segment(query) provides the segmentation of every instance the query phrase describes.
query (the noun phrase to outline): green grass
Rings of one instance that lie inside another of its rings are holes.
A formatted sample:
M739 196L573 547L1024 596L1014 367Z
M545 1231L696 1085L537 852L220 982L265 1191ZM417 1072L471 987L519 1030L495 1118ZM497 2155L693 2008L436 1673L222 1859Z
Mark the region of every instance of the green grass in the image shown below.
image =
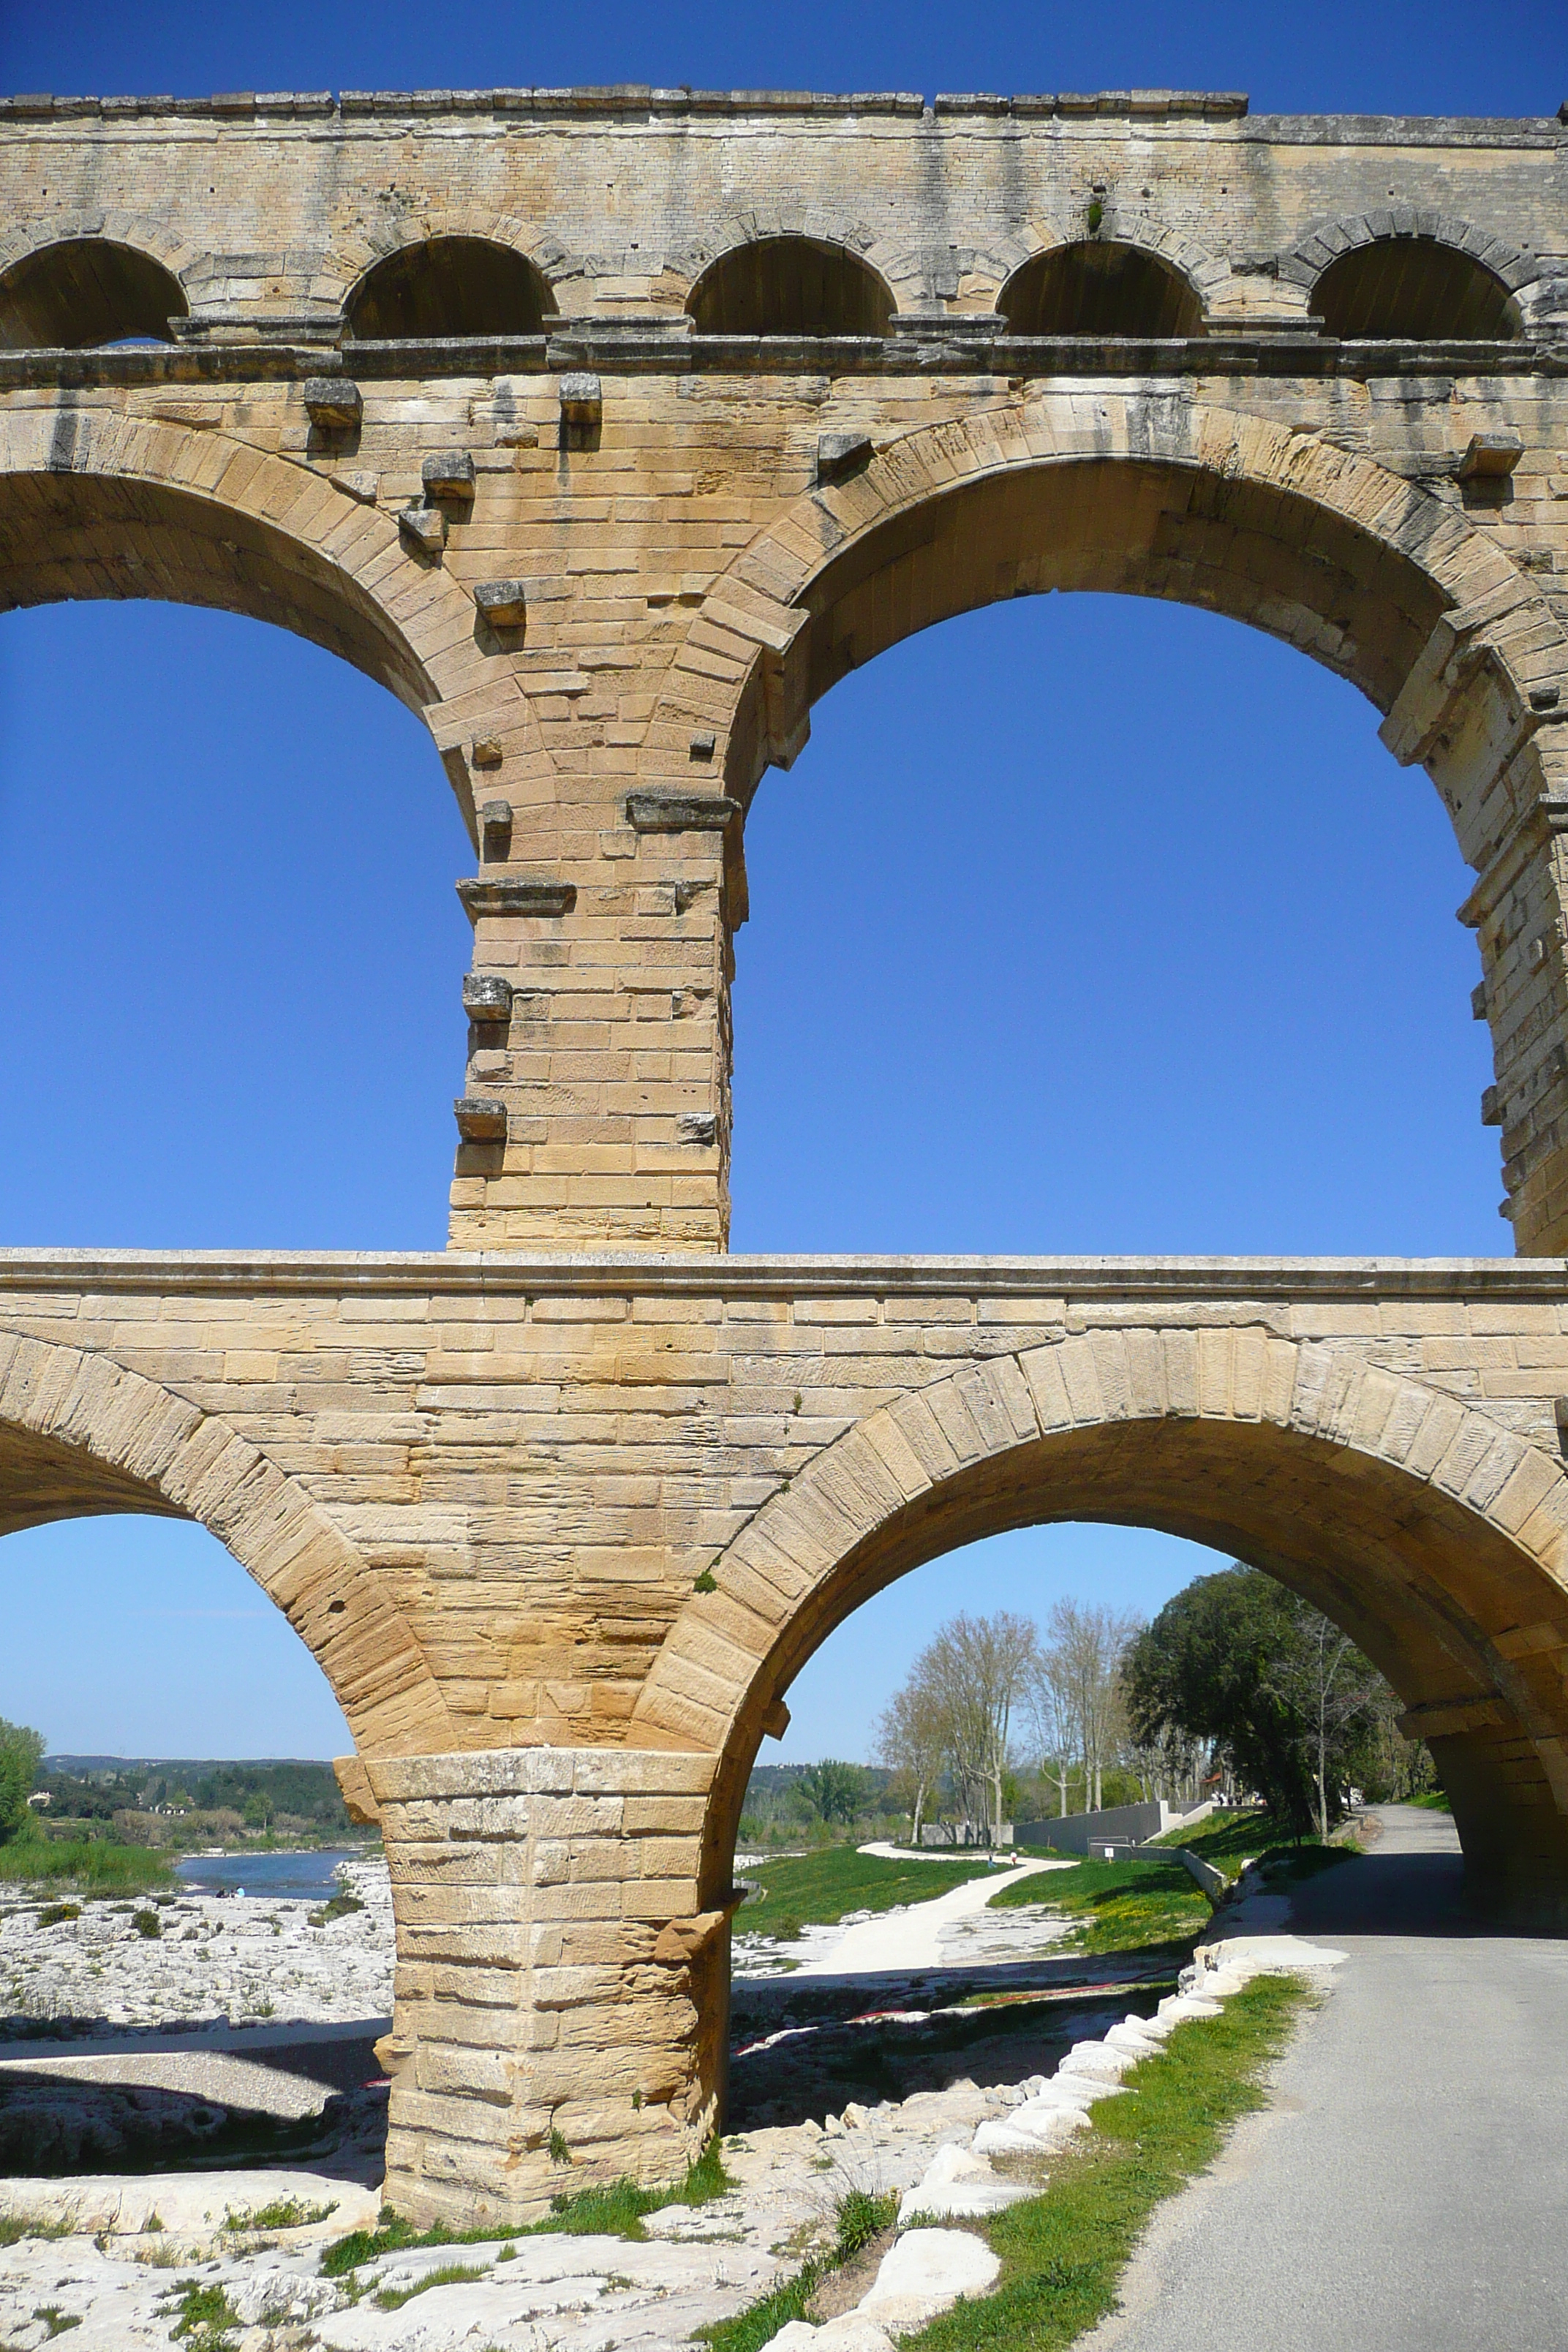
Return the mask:
M852 1847L832 1847L806 1854L762 1863L747 1872L761 1881L765 1893L749 1897L733 1919L735 1934L778 1936L797 1933L803 1925L835 1925L849 1912L879 1912L934 1898L986 1872L987 1864L975 1859L945 1861L894 1860L861 1854Z
M234 2330L241 2325L221 2284L204 2284L194 2279L180 2281L174 2290L179 2299L172 2310L166 2309L162 2315L177 2319L169 2335L172 2342L186 2341L192 2352L233 2352Z
M25 1838L0 1846L0 1883L18 1885L67 1885L88 1894L134 1893L174 1885L174 1874L166 1859L150 1848L121 1845L107 1839L59 1840Z
M479 2280L489 2275L487 2266L453 2263L439 2266L406 2288L381 2290L373 2298L379 2308L389 2312L398 2309L419 2294L440 2286Z
M1451 1814L1451 1804L1447 1793L1440 1789L1434 1789L1412 1797L1407 1801L1413 1805L1424 1809Z
M1214 1913L1207 1898L1170 1847L1183 1845L1234 1880L1246 1859L1260 1861L1270 1882L1283 1884L1312 1876L1360 1850L1344 1844L1325 1846L1310 1836L1300 1845L1284 1842L1278 1823L1260 1811L1212 1815L1200 1829L1185 1835L1176 1830L1136 1853L1113 1862L1076 1859L1072 1869L1016 1881L993 1895L990 1907L1008 1907L1041 1902L1077 1918L1072 1948L1090 1954L1187 1944L1201 1937Z
M16 2214L0 2215L0 2248L9 2247L29 2240L57 2240L73 2235L73 2225L68 2222Z
M226 2231L241 2233L290 2230L322 2222L338 2210L336 2201L309 2206L296 2199L276 2200L253 2211L237 2212L232 2208L226 2210L223 2226Z
M321 2264L323 2276L342 2276L385 2253L412 2249L492 2242L541 2234L616 2235L635 2241L645 2236L640 2224L646 2215L675 2204L698 2206L725 2193L734 2185L722 2162L720 2142L715 2136L680 2181L660 2187L644 2187L626 2179L553 2199L551 2213L536 2222L511 2229L494 2224L457 2232L439 2224L420 2233L389 2209L384 2209L377 2230L350 2232L328 2249Z
M902 2343L911 2352L1060 2352L1114 2309L1122 2273L1155 2207L1211 2164L1237 2120L1265 2104L1261 2077L1282 2048L1307 1992L1294 1978L1261 1977L1226 2001L1221 2016L1178 2026L1163 2053L1141 2063L1128 2078L1137 2095L1096 2104L1092 2127L1058 2159L1046 2192L994 2219L982 2231L1003 2262L994 2293L978 2302L964 2302ZM738 2340L724 2352L750 2352L751 2339Z
M1191 1942L1200 1935L1213 1915L1211 1906L1184 1864L1173 1855L1155 1859L1129 1858L1111 1863L1084 1859L1068 1870L1030 1875L999 1888L988 1907L1000 1908L1043 1903L1066 1913L1076 1921L1072 1948L1094 1954Z
M760 2352L788 2322L808 2318L809 2301L824 2279L852 2258L895 2221L899 2200L893 2191L876 2197L862 2189L851 2189L839 2202L833 2246L810 2260L762 2300L727 2321L697 2330L692 2340L707 2343L714 2352Z

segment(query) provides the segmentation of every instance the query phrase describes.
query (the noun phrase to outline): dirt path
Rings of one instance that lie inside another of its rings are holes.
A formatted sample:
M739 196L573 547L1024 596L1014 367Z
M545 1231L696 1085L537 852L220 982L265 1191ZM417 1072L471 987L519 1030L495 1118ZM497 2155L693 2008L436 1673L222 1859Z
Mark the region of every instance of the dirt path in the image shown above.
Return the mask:
M831 1947L803 1962L795 1972L797 1977L851 1975L920 1970L939 1966L942 1934L958 1921L984 1910L998 1889L1024 1876L1074 1865L1031 1859L975 1878L937 1898L849 1926Z

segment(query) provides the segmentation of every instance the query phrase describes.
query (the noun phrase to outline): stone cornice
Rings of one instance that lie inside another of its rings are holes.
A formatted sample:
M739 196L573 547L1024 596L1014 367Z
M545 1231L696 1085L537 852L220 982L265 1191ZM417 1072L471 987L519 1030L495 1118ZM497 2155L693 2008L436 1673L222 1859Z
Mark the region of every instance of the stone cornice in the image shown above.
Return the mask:
M0 1300L40 1293L199 1295L457 1296L483 1294L634 1295L721 1297L962 1297L1113 1301L1269 1300L1491 1299L1568 1304L1568 1258L1511 1258L823 1255L593 1254L64 1251L0 1250Z
M549 335L337 343L337 317L323 316L320 341L267 340L183 341L174 345L0 351L0 391L293 382L335 370L363 381L421 382L447 376L545 375L592 365L610 374L737 373L793 377L803 374L994 375L1026 379L1037 389L1061 380L1226 376L1382 378L1561 376L1568 373L1568 333L1500 342L1347 341L1290 331L1221 332L1178 340L1008 337L998 320L971 315L894 320L892 332L877 338L695 336L683 320L659 320L656 331L615 319L552 320Z

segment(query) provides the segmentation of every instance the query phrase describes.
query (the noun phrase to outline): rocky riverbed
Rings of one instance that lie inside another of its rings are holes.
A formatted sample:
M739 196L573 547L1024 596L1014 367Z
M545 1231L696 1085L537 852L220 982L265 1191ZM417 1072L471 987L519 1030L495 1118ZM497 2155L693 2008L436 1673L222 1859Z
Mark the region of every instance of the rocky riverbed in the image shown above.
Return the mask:
M63 1901L51 1895L7 1902L0 1912L0 2042L55 2038L76 2041L143 2031L175 2033L218 2025L239 2027L281 2019L312 2022L362 2021L391 2016L393 1935L389 1883L384 1860L345 1862L338 1873L341 1888L363 1907L324 1919L320 1903L185 1891L147 1897ZM142 1932L149 1916L156 1922L157 1934Z
M731 2131L722 2153L732 2187L709 2203L653 2213L635 2238L553 2235L391 2252L343 2278L322 2273L331 2242L377 2217L385 2106L371 2039L390 2006L391 1924L384 1865L355 1862L343 1874L363 1908L330 1920L311 1903L183 1894L159 1906L160 1936L139 1935L133 1910L84 1904L80 1917L41 1924L45 1906L16 1906L0 1925L15 2026L34 2035L0 2056L0 2213L32 2233L0 2251L0 2346L28 2352L67 2327L82 2352L163 2345L195 2310L238 2352L663 2352L757 2300L834 2234L839 2201L852 2189L932 2195L933 2163L953 2172L960 2196L1014 2194L1040 2173L1025 2132L999 2190L973 2150L976 2134L1012 2116L1076 2048L1150 2015L1171 1989L1169 1964L1086 1958L1059 1949L1059 1925L1045 1907L941 1919L906 1914L920 1969L834 1973L833 1951L854 1958L857 1921L815 1936L808 1967L779 1977L775 1952L735 1989ZM952 2269L984 2252L961 2231L929 2229L908 2260ZM871 1950L896 1958L897 1922L883 1918Z

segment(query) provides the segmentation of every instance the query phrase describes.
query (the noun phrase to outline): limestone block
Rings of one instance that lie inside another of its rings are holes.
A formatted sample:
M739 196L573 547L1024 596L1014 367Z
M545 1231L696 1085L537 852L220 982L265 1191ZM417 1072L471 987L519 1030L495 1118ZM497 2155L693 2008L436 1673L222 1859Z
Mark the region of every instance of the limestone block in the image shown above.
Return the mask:
M938 2150L919 2183L903 2194L898 2211L899 2228L950 2220L983 2218L1038 2192L1038 2186L1001 2179L982 2156L953 2145Z
M913 2228L904 2232L882 2260L874 2285L862 2299L858 2311L889 2329L911 2331L949 2308L962 2297L984 2294L1000 2276L1000 2260L982 2239L969 2231Z
M308 377L301 387L301 396L312 424L331 431L351 430L360 425L363 414L363 398L358 383L344 376Z

